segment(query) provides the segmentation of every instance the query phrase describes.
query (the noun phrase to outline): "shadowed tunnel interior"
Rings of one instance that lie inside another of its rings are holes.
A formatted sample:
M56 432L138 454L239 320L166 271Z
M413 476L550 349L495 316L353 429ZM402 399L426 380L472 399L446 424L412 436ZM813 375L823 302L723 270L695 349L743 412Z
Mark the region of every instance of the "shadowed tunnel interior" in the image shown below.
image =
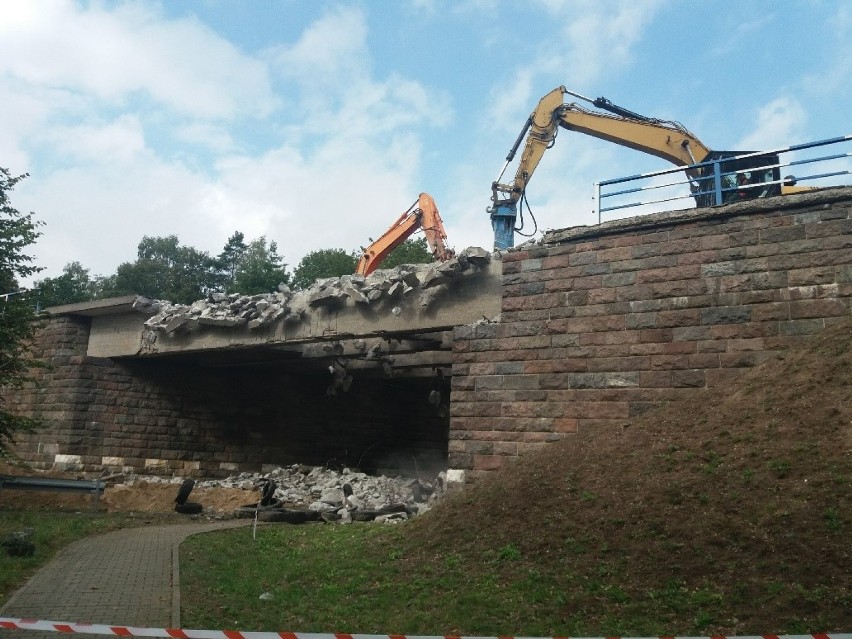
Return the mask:
M104 441L141 431L146 457L200 462L203 470L214 471L220 462L255 466L299 464L356 468L366 472L410 475L446 469L449 422L449 380L436 369L432 376L385 376L380 370L354 370L345 384L326 366L297 370L271 362L254 365L222 364L212 367L190 358L157 358L141 361L124 360L119 366L135 380L128 392L116 398L115 417L102 420Z

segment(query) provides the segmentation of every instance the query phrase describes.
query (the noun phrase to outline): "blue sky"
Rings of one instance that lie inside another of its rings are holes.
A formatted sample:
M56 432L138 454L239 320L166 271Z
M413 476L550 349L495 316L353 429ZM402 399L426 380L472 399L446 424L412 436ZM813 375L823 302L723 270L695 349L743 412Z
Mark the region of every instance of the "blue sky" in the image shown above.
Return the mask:
M490 186L522 125L540 97L559 85L591 97L602 96L642 114L680 121L713 150L761 150L852 133L852 4L828 0L670 1L656 0L414 0L343 2L197 0L141 1L0 0L4 17L0 24L0 163L14 174L31 173L13 194L13 204L46 223L33 253L47 276L58 276L66 263L78 260L94 274L111 274L120 262L133 260L142 235L177 235L182 243L217 254L234 231L275 241L291 268L309 251L326 248L354 249L379 236L424 190L433 195L444 219L451 247L492 246L488 213ZM593 223L591 195L594 181L667 167L659 159L564 131L529 183L528 198L541 230Z

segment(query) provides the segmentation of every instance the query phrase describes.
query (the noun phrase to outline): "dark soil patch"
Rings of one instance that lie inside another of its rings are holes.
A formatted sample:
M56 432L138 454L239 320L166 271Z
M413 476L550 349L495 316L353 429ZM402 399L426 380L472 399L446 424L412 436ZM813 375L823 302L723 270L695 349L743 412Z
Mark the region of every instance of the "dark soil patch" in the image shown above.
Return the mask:
M85 511L98 510L113 513L132 512L174 514L175 500L181 484L155 483L143 480L129 484L119 483L119 479L110 481L99 501L95 502L93 496L85 493L65 493L46 491L29 491L6 489L0 491L0 510L16 510ZM214 488L196 488L191 492L190 501L200 503L203 514L218 517L230 517L238 506L258 500L257 490L218 487ZM78 478L76 473L59 471L39 472L0 461L0 474L47 477Z

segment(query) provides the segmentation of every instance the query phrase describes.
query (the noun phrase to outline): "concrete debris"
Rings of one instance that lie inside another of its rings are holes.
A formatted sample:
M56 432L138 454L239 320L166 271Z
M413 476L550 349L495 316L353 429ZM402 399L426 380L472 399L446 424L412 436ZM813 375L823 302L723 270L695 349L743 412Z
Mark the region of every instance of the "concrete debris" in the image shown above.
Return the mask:
M431 306L433 302L446 292L448 288L446 284L442 284L442 285L422 290L420 297L420 305L425 308Z
M159 301L150 299L142 296L137 296L132 305L133 310L135 310L140 313L153 314L159 313L161 309L161 304Z
M339 470L295 464L290 466L276 468L264 473L242 473L223 479L198 480L193 484L197 488L233 488L256 491L259 486L274 487L274 493L268 499L290 508L335 515L325 520L334 520L342 523L354 521L379 521L391 523L412 517L427 511L444 495L447 486L446 473L442 472L428 479L381 475L375 476L347 468ZM153 484L186 484L188 480L178 477L169 478L157 476L125 475L125 484L132 485L138 482Z
M367 359L373 359L378 357L383 345L381 340L378 340L371 346L367 354Z
M312 293L309 299L309 305L314 308L319 307L330 307L334 308L342 306L347 296L345 291L331 287L324 287Z
M492 255L491 253L480 247L469 247L459 253L459 260L465 260L473 264L478 267L482 267L490 263Z
M282 282L275 293L245 295L214 292L190 305L178 304L138 296L131 307L138 312L150 315L145 324L146 329L155 333L178 335L208 327L233 328L245 326L252 331L268 327L278 321L297 323L307 321L309 314L327 309L336 310L348 304L359 306L376 306L385 302L393 314L400 315L400 300L410 297L416 290L421 293L413 299L422 307L430 306L453 286L459 286L465 276L484 268L495 256L480 247L469 247L447 262L415 265L401 265L393 269L379 269L367 277L355 274L319 280L306 290L293 291Z
M371 300L358 288L352 285L348 285L343 289L343 293L348 297L352 299L357 303L364 304L369 304Z

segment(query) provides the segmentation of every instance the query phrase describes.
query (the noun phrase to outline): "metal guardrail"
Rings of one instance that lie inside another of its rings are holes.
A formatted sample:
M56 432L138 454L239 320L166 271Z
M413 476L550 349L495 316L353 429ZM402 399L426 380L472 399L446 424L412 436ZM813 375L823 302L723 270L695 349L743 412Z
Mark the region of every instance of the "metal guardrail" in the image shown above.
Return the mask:
M35 294L36 300L33 308L37 314L41 312L41 304L40 297L41 289L24 289L5 293L0 293L0 301L7 303L12 298L16 296L21 296ZM0 314L2 314L2 307L0 307Z
M852 134L838 137L766 151L739 154L723 153L712 153L708 160L692 165L606 180L595 183L595 209L600 224L603 213L625 209L641 207L643 213L664 211L667 203L678 202L677 208L691 208L683 200L692 200L692 205L699 207L716 206L733 202L780 194L791 187L805 183L815 186L828 186L823 180L852 174L852 152L840 152L801 158L802 152L820 147L839 146L852 140ZM785 167L809 167L820 164L822 169L812 174L780 176ZM629 199L653 192L656 198L640 200ZM617 188L630 184L628 188Z
M106 484L103 480L67 479L39 477L32 477L0 475L0 493L4 489L39 491L72 492L84 492L92 494L95 501L99 500L100 496L103 492Z

